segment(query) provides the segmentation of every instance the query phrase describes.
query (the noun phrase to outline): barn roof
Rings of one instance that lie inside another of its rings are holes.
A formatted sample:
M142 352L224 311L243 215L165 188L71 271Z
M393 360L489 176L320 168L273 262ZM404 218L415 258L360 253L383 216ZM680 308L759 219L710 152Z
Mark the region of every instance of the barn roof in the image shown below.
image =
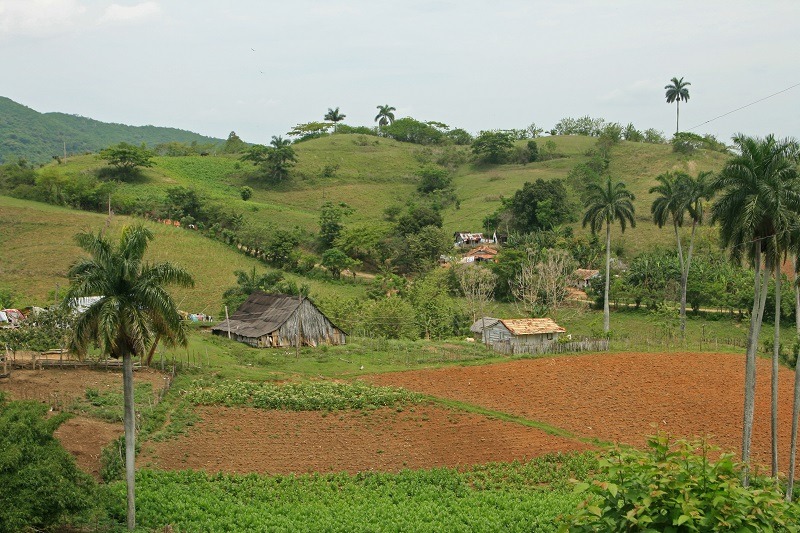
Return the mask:
M501 319L500 321L513 335L529 335L553 333L562 333L567 331L549 318L530 318L528 319Z
M599 275L600 271L592 269L576 269L575 274L578 278L584 281L587 281L595 276Z
M475 321L470 328L470 331L474 333L481 333L484 328L490 328L497 324L501 320L497 318L487 317L483 317Z
M245 337L256 338L269 334L277 330L288 320L301 304L301 297L276 294L268 294L260 291L256 291L250 295L246 301L226 320L213 327L211 331L231 332Z

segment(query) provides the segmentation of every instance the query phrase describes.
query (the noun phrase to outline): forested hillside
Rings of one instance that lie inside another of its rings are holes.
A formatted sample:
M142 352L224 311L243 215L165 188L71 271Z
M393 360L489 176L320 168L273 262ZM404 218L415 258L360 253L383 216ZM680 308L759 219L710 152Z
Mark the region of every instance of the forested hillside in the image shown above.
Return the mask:
M55 156L63 156L65 148L68 155L81 154L88 152L95 152L112 144L123 142L137 145L143 143L152 146L162 143L175 142L204 144L216 144L221 140L178 129L152 126L131 126L120 124L102 122L84 117L62 113L41 113L5 97L0 97L0 164L17 160L21 158L34 163L42 163L50 161Z

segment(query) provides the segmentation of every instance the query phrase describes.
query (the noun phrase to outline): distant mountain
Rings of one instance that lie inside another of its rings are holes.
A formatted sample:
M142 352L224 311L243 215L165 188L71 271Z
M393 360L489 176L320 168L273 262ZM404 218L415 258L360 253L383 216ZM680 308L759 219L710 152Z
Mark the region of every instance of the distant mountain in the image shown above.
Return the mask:
M122 142L137 144L144 143L151 147L161 143L173 141L186 143L215 144L224 140L203 136L189 131L172 128L149 126L131 126L113 123L106 123L80 116L61 113L40 113L5 97L0 97L0 164L22 158L32 162L43 163L51 160L54 155L63 155L65 142L67 154L81 154L87 152L95 152L110 145Z

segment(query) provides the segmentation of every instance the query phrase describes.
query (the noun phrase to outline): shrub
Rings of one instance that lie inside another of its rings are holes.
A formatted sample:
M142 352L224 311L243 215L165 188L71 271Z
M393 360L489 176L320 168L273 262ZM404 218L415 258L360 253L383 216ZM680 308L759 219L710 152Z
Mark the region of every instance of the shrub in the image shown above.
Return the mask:
M93 480L77 468L73 459L52 434L68 417L65 413L46 419L47 405L35 402L8 402L0 395L0 490L0 533L48 528L63 522L71 516L91 508L92 498L95 489Z
M703 441L670 441L668 436L660 434L649 438L647 452L615 448L599 461L600 478L590 483L578 483L575 490L588 495L575 514L562 520L560 531L580 532L585 531L797 531L800 518L800 508L795 504L785 502L781 493L774 488L771 481L765 481L763 487L759 487L756 479L752 488L743 487L740 481L741 468L732 459L732 454L722 454L716 462L709 459L709 452L715 450Z

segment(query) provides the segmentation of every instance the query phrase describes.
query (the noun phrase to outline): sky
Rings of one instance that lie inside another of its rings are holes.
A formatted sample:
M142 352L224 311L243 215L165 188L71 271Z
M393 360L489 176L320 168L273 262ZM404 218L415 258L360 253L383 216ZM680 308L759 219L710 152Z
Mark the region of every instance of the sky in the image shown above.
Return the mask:
M349 125L373 125L378 104L396 107L396 116L438 121L476 133L482 130L524 128L534 123L548 131L562 118L588 116L674 133L677 106L666 103L664 86L675 76L691 83L689 102L681 104L680 128L728 141L736 133L800 137L800 3L796 0L591 1L457 0L264 0L260 1L164 0L0 0L0 94L40 112L57 111L117 123L176 127L223 139L233 130L248 142L267 144L273 135L284 135L296 124L321 120L328 108L339 107ZM779 92L785 91L722 118L714 118Z

